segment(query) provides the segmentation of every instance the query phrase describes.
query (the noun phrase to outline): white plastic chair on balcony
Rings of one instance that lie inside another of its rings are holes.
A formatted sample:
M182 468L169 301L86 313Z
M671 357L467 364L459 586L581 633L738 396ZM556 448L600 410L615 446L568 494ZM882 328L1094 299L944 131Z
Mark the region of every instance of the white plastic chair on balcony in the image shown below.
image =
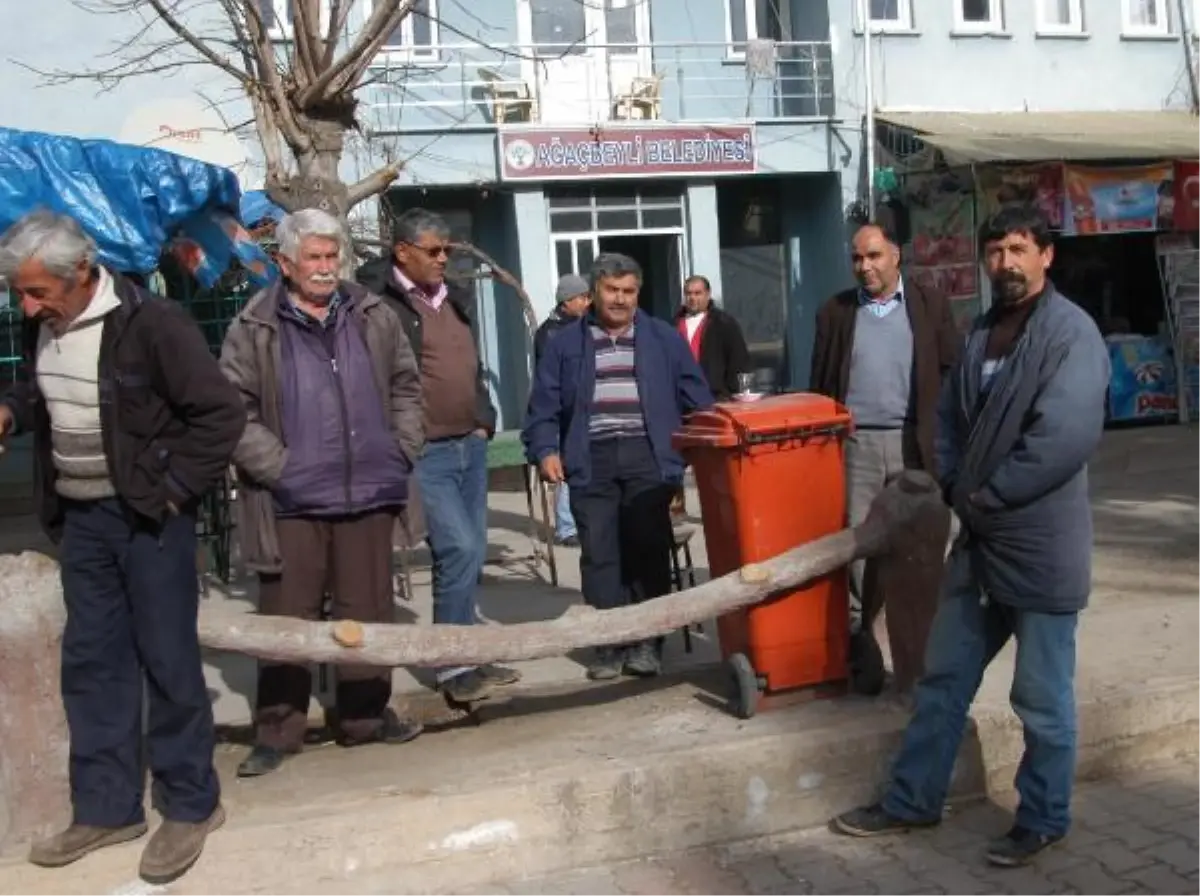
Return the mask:
M656 120L660 118L661 108L661 89L664 76L656 73L650 76L637 76L633 78L627 91L617 96L613 103L612 115L615 120Z
M528 86L523 80L507 78L494 70L480 67L477 72L484 85L484 89L492 106L493 122L499 124L515 122L530 122L536 120L537 115L536 102Z

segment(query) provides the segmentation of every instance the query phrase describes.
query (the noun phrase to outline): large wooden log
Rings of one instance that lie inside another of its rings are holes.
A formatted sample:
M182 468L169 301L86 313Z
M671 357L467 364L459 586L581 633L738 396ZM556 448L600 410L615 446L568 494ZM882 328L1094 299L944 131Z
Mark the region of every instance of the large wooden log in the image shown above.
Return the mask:
M603 611L577 607L555 620L499 626L472 626L367 624L338 628L338 624L284 617L200 611L200 638L204 646L278 661L363 664L385 666L448 666L560 656L579 648L629 642L667 634L687 624L703 621L755 603L828 574L859 558L879 556L887 550L895 535L922 519L941 501L936 485L925 473L907 473L876 500L866 521L858 528L838 532L695 587L638 605Z

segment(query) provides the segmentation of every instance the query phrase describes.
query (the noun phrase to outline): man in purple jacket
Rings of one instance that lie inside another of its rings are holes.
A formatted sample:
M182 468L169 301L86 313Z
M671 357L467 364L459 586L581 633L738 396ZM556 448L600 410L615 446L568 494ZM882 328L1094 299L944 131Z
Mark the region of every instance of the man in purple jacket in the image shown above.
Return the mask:
M386 623L393 620L392 535L395 518L407 501L407 481L424 442L419 371L399 318L380 297L338 277L345 240L342 224L324 212L309 209L287 216L277 228L284 279L253 297L229 329L222 351L221 368L241 392L249 421L234 456L241 486L238 505L243 562L259 575L259 612L316 619L329 587L334 618ZM270 773L303 745L311 687L310 671L303 665L263 662L259 666L256 715L256 745L237 771L241 777ZM390 708L391 669L344 665L339 666L336 696L340 745L409 741L421 732L420 724L399 718Z

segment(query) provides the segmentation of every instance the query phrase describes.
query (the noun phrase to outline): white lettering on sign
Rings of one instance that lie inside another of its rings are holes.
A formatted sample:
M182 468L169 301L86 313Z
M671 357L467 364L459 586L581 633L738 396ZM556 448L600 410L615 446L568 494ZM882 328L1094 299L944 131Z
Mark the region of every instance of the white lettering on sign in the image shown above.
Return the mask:
M160 124L158 129L160 134L165 137L186 142L200 142L202 138L201 129L177 129L165 124Z
M535 147L535 168L572 168L584 173L592 169L639 167L645 165L661 165L696 166L751 163L754 157L750 133L734 138L713 137L646 139L639 135L631 139L565 141L558 137Z

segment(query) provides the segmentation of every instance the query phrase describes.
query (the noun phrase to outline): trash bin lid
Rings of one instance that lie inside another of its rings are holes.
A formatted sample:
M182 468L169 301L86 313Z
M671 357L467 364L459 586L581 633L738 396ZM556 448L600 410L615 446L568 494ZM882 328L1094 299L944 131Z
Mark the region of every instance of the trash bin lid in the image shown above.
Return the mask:
M691 415L682 429L674 435L673 442L677 449L704 447L738 447L822 435L836 435L844 433L851 428L851 414L846 408L829 397L813 393L790 393L767 397L751 402L720 402L710 409Z

